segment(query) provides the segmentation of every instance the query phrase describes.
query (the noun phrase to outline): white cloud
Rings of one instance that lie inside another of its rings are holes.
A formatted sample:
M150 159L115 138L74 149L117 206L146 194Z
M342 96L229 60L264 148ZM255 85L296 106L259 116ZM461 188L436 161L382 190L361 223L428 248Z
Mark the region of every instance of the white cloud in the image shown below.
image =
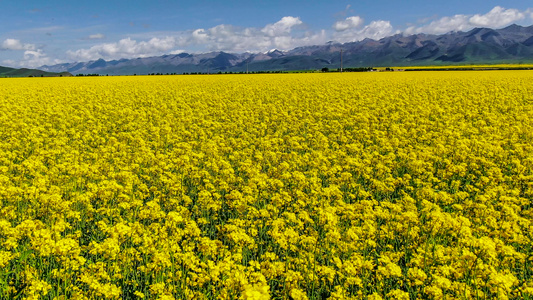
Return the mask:
M34 44L23 44L20 40L14 39L7 39L2 42L2 43L0 47L1 50L35 50L36 48Z
M525 13L520 11L516 9L506 9L499 6L495 6L491 11L484 15L477 14L473 16L469 19L470 24L477 26L488 27L499 27L507 25L525 18Z
M349 17L344 20L336 22L333 26L333 28L337 31L342 31L353 28L357 28L361 26L364 22L364 21L361 17L357 16L352 16L350 17Z
M507 9L497 6L484 15L477 14L473 15L466 15L460 14L449 17L447 16L420 27L413 26L406 29L403 33L410 34L422 33L435 34L443 34L452 31L466 31L476 27L500 28L521 20L525 18L529 10L525 11L521 11L516 9Z
M472 26L468 21L469 17L465 15L457 15L450 17L444 17L438 20L433 21L429 24L424 26L418 27L410 27L403 31L407 34L425 33L432 34L443 34L452 31L463 31L472 28Z
M51 65L65 62L63 60L55 59L50 58L41 48L36 50L28 50L24 51L23 59L19 63L12 61L14 63L11 65L16 65L17 67L34 68L39 67L45 65Z
M377 39L375 40L394 34L394 30L393 27L389 21L377 20L379 21L373 21L368 25L366 26L360 31L361 37L366 38Z
M300 46L325 43L328 37L325 30L314 32L301 30L298 26L303 24L299 17L285 16L277 22L267 25L261 28L253 27L244 28L231 25L223 24L208 28L199 28L194 30L178 32L169 32L157 34L165 37L154 38L145 41L126 38L114 43L105 43L96 45L89 48L67 51L68 58L75 61L87 61L102 58L107 60L112 59L154 56L170 53L180 53L185 51L181 49L199 48L205 51L226 51L230 52L263 51L275 48L283 50L291 49Z
M268 24L262 28L256 28L250 27L246 28L242 28L230 25L219 25L206 30L200 29L193 31L192 38L188 41L192 44L202 46L213 51L230 51L234 52L257 51L263 51L275 48L283 50L291 49L299 46L323 43L327 41L324 30L317 32L303 32L300 30L296 31L296 28L303 23L298 17L286 16L277 22L272 24ZM179 44L180 47L187 46L191 46L186 44Z
M168 37L164 38L153 38L148 41L142 41L138 42L129 38L123 39L118 42L101 44L93 46L88 49L81 49L74 51L67 51L67 55L71 60L80 61L94 60L99 58L110 59L144 57L162 54L174 48L176 43L174 37Z
M206 29L208 30L201 29L193 31L192 38L188 40L184 40L185 46L196 45L205 47L207 50L220 51L245 51L255 49L260 49L267 48L273 44L273 40L277 40L275 36L270 37L260 30L256 28L241 28L225 24Z
M105 35L100 33L95 34L89 35L89 37L87 38L92 39L104 39L105 37Z
M28 50L24 52L24 61L25 61L27 65L34 65L34 63L32 62L42 61L47 58L46 54L40 49L36 50Z
M389 36L395 33L394 29L390 22L382 20L374 21L360 29L354 28L348 29L343 31L337 32L333 36L336 41L341 42L350 42L359 41L368 38L378 40L384 37Z
M207 33L204 29L197 29L192 32L192 39L200 43L207 42L209 39L209 37Z
M19 40L15 39L7 39L0 44L0 50L9 50L24 51L23 56L21 60L11 59L7 59L2 61L3 64L19 68L33 68L41 66L47 64L55 64L62 63L62 60L54 59L50 58L42 49L38 49L34 44L23 43Z
M292 27L303 24L299 17L285 16L287 17L284 17L279 21L273 24L269 24L264 27L261 31L267 35L273 37L288 34L291 32Z

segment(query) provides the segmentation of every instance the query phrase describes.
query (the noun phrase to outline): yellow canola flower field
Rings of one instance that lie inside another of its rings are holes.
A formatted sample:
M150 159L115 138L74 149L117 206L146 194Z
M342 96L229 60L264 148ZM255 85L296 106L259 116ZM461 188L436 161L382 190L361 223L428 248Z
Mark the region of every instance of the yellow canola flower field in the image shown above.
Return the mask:
M533 299L533 71L484 72L428 72L126 77L5 79L0 81L0 299Z

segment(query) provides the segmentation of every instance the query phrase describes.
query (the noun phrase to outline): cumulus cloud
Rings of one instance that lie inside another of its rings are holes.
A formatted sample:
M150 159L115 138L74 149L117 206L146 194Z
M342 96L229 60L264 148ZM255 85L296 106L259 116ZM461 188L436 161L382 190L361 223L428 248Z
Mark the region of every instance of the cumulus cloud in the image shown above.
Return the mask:
M27 44L23 43L19 40L15 39L7 39L2 42L0 49L5 50L35 50L36 48L34 44Z
M264 27L261 31L267 35L272 37L281 36L279 35L289 34L291 31L292 27L303 24L299 17L285 16L287 17L284 17L279 21L273 24L269 24Z
M359 41L368 38L378 40L384 37L389 36L395 33L395 31L393 27L389 21L379 20L374 21L360 29L355 27L334 33L334 39L339 42L350 42Z
M206 46L209 50L230 51L242 52L245 51L263 51L275 48L283 50L291 49L300 46L323 43L327 41L325 31L311 32L298 30L297 34L294 30L304 23L299 18L288 16L275 23L266 25L262 28L242 28L229 25L220 25L199 32L195 31L193 34L193 43Z
M41 62L48 61L47 55L40 49L37 50L28 50L24 52L24 60L28 66L42 65L46 63L41 63Z
M165 38L153 38L148 41L141 41L139 42L130 38L123 39L117 42L101 44L93 46L87 49L81 49L74 51L67 51L68 57L73 60L80 61L93 60L101 58L110 59L144 57L158 55L174 48L176 43L174 37L167 37Z
M199 48L205 51L229 51L233 52L256 51L263 51L275 48L283 50L291 49L300 46L325 43L328 37L325 30L313 32L301 30L302 21L297 17L287 16L274 23L268 24L263 27L248 27L244 28L231 25L223 24L208 28L200 28L188 31L169 33L164 37L155 38L145 41L126 38L114 43L106 43L95 45L89 48L67 51L68 58L75 61L95 60L100 58L107 59L116 59L154 56L169 53L180 53L189 48Z
M506 9L497 5L492 10L485 14L465 15L459 14L451 17L447 16L429 23L429 24L418 27L413 26L408 28L404 31L407 34L423 33L434 34L443 34L452 31L464 31L469 30L475 27L482 27L497 28L509 25L525 18L528 12L515 9Z
M100 33L95 34L89 35L89 37L87 38L92 39L104 39L105 37L105 35Z
M495 6L491 11L484 15L477 14L471 17L469 20L470 23L476 26L491 27L499 27L507 25L525 18L525 13L520 11L516 9L506 9L499 6Z
M349 17L344 20L339 21L334 24L333 27L336 31L344 31L353 28L357 28L361 26L364 22L364 21L361 17L357 16L352 16L350 17Z
M411 27L407 28L404 32L408 34L424 33L433 34L443 34L452 31L463 31L472 28L472 26L468 21L469 17L465 15L456 15L449 17L444 17L438 20L433 21L429 24L424 26L418 27Z
M51 65L65 62L62 60L50 58L42 49L37 49L35 50L28 50L24 51L23 59L21 61L17 62L13 60L10 60L10 65L18 67L33 68L39 67L45 65Z
M200 28L202 29L197 29L192 32L192 39L200 43L207 42L209 39L208 33L204 30L206 29Z
M14 67L33 68L48 64L56 64L64 62L58 59L53 59L48 56L43 50L38 48L35 44L23 43L17 39L5 39L0 45L0 50L5 50L24 51L23 54L22 59L18 60L14 59L10 59L2 60L3 64L8 65Z
M380 39L387 36L394 34L394 32L393 27L389 21L377 20L379 21L373 21L368 25L363 28L360 32L361 37L363 38Z
M208 29L207 30L201 29L193 31L191 39L185 40L184 44L203 46L208 50L223 51L244 51L254 49L267 47L271 45L271 40L275 39L275 36L270 37L265 33L256 28L241 28L230 25L226 25L222 24ZM279 28L271 30L280 30Z
M314 42L325 42L325 38L322 31L315 33L306 32L297 34L293 34L293 29L303 23L299 18L288 16L273 24L269 24L262 28L242 28L230 25L219 25L206 30L200 29L193 31L191 38L188 42L194 45L201 45L205 47L209 50L222 51L235 51L239 52L246 51L262 51L274 48L283 49L288 49L308 44ZM179 46L188 46L182 44Z

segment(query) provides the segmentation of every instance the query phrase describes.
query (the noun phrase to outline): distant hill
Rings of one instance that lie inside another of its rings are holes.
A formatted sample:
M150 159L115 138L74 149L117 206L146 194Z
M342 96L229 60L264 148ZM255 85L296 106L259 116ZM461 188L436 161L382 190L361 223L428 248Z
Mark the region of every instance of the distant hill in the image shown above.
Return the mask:
M5 67L0 66L0 77L58 77L62 76L65 77L72 76L72 74L68 72L63 72L57 73L34 69L30 69L24 68L20 69Z
M441 35L418 34L407 36L400 34L378 40L366 39L362 41L342 44L332 42L322 45L301 47L288 51L271 50L265 53L236 53L215 52L199 54L180 53L176 55L107 61L101 59L96 61L71 63L40 67L41 70L53 72L69 72L73 74L97 74L124 75L162 73L185 73L198 72L203 73L259 71L309 70L326 68L335 69L340 67L340 51L343 50L343 68L403 66L453 65L510 63L533 63L533 26L527 27L512 25L502 29L476 28L467 32L452 32Z

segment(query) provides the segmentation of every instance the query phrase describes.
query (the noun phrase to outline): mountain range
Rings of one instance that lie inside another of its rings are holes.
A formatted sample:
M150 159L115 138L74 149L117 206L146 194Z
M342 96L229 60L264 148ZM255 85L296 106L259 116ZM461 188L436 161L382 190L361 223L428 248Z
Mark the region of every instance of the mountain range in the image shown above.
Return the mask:
M41 70L51 72L69 72L73 74L94 74L127 75L161 73L194 73L243 72L301 70L309 70L326 68L333 69L341 67L341 55L343 68L403 66L453 65L508 63L533 63L533 26L526 27L512 25L502 29L476 28L466 32L451 32L443 35L421 34L408 35L398 34L378 40L367 39L343 44L332 42L322 45L300 47L287 51L273 50L263 53L237 53L215 52L196 54L182 53L173 55L106 61L102 59L86 62L69 63L40 67Z

